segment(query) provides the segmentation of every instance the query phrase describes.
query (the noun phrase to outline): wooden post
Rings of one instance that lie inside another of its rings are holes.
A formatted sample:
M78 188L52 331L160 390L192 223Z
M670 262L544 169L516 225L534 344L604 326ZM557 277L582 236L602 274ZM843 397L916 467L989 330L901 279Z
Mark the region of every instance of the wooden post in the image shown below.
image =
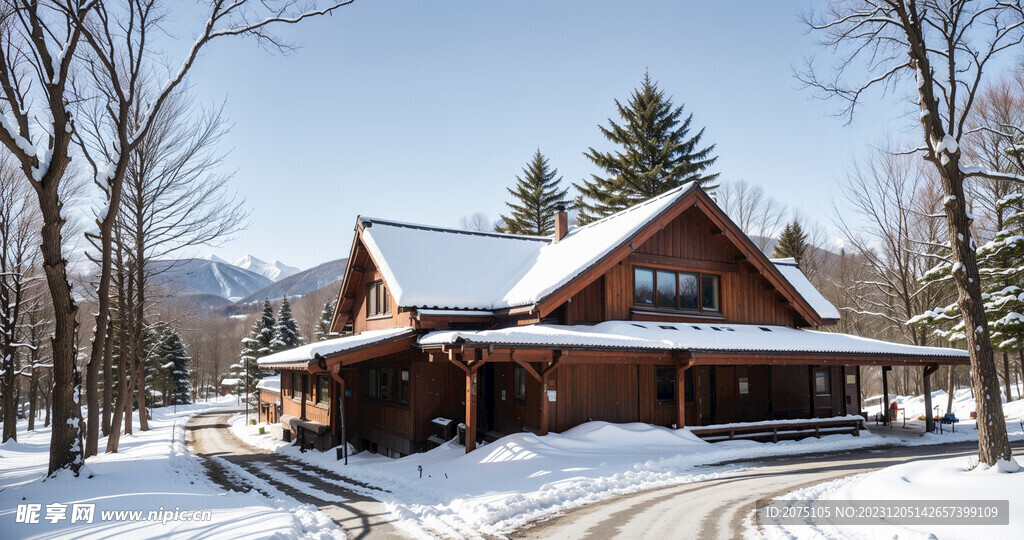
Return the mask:
M477 411L477 373L479 364L470 366L466 373L466 410L465 414L466 422L466 431L465 450L467 454L474 450L476 445Z
M309 374L301 374L300 379L302 388L301 389L300 417L302 420L306 420L306 412L307 390L308 385L309 381Z
M677 359L676 370L676 392L675 392L677 404L676 413L676 426L678 430L686 426L685 415L685 373L694 363L692 356L688 361L684 362Z
M889 416L890 409L889 408L888 378L887 374L890 369L891 371L891 366L882 366L882 373L883 400L881 412L883 416L885 425L891 425L891 420Z

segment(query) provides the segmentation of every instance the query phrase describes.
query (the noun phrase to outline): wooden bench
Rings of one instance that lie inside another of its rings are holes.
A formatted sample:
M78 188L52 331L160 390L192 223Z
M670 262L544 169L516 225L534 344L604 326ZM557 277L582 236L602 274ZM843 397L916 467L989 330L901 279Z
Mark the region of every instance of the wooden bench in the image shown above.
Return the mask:
M820 438L822 434L828 435L848 433L858 437L863 425L863 418L850 418L847 419L809 420L797 422L755 423L747 425L740 424L721 426L691 427L690 431L699 437L710 442L741 439L746 440L761 440L777 442L781 439L798 439L812 437Z

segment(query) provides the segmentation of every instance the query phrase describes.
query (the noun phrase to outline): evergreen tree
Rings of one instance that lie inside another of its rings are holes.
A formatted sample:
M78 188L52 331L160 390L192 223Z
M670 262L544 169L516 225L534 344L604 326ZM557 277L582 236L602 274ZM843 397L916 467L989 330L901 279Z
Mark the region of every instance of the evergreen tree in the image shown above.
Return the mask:
M609 127L598 126L605 138L619 146L616 152L600 152L591 147L584 155L605 172L604 176L596 175L575 186L580 193L575 202L578 213L577 222L585 224L619 211L692 181L710 190L718 174L710 174L706 171L718 159L712 153L716 145L700 148L703 128L691 137L692 114L683 118L683 106L675 106L646 72L641 86L634 91L626 104L615 101L622 124L609 119Z
M560 189L561 177L556 178L558 169L550 168L547 159L538 148L530 162L523 170L523 175L516 177L516 184L514 188L506 188L514 200L506 203L510 210L510 215L501 215L502 224L497 231L512 234L546 236L553 235L556 207L566 204L568 188Z
M314 341L318 342L327 339L331 333L331 325L336 305L336 299L332 299L327 302L323 309L319 320L314 331Z
M277 323L274 327L274 335L270 345L273 351L277 352L294 348L305 343L305 340L300 334L297 323L293 316L286 295L279 310Z
M793 258L799 267L809 247L806 234L803 230L798 220L794 219L792 223L786 225L774 249L774 257L779 258Z
M271 353L274 335L275 321L273 310L269 300L265 298L262 314L254 323L248 335L242 339L242 349L240 355L240 362L231 366L231 376L242 380L242 387L247 397L247 403L251 404L257 401L256 386L260 379L272 373L260 370L257 363L258 359Z
M190 358L187 353L185 346L178 333L173 328L167 327L160 334L153 355L153 364L159 366L155 374L152 388L162 394L164 406L175 404L186 404L190 402L189 364Z

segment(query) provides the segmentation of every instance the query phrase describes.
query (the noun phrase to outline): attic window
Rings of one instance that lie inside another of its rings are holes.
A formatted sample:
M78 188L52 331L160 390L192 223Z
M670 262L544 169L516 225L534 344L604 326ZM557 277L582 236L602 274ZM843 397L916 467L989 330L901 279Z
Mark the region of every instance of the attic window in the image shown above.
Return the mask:
M767 332L771 332L772 330L770 328L764 327L760 327L759 326L760 330Z
M366 295L366 309L367 317L381 316L386 315L391 313L391 298L386 286L381 279L367 286Z
M720 277L716 275L639 267L634 267L633 273L634 283L633 305L640 307L698 314L702 312L720 313Z
M677 328L673 326L665 325L659 325L659 328L667 330L677 330Z

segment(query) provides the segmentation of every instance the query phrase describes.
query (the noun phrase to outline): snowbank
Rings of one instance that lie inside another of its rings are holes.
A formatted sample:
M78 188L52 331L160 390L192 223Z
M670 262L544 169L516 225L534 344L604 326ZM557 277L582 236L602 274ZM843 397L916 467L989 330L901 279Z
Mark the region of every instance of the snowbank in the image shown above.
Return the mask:
M743 468L738 465L710 465L772 456L835 451L893 444L899 441L862 432L862 436L836 435L770 444L747 441L726 441L713 444L703 441L686 429L675 430L638 423L624 424L591 421L567 431L542 437L528 433L513 434L481 447L467 456L463 447L451 442L428 452L395 459L367 453L351 455L348 466L335 459L335 452L299 452L298 448L257 433L260 426L250 426L239 416L232 419L231 430L242 440L257 447L278 452L388 491L382 498L406 530L418 526L447 536L464 537L504 534L520 526L553 513L629 493L676 484L706 480Z
M225 492L208 479L201 464L190 455L184 443L185 424L192 415L217 407L234 404L235 396L226 396L206 402L178 407L176 413L170 408L154 409L149 431L122 436L119 454L100 454L87 460L83 476L75 478L67 474L44 480L47 468L50 433L48 428L31 432L19 431L17 442L10 441L0 445L0 534L3 538L55 537L92 538L128 537L133 538L175 537L186 538L294 538L303 537L326 538L344 537L341 529L316 509L280 499L271 500L255 492L247 493ZM210 511L211 520L171 520L167 522L117 518L103 513L118 510L142 510L147 517L149 511ZM70 523L75 503L96 505L93 523ZM17 523L18 505L40 504L39 523ZM47 518L47 504L67 504L65 517L52 523ZM100 448L105 448L105 439L100 439Z
M753 538L786 539L820 538L863 539L886 538L1001 539L1020 538L1024 525L1024 470L1013 473L1000 473L993 469L968 470L977 460L962 457L940 460L920 460L813 486L787 494L780 499L845 500L941 500L945 499L968 500L1009 500L1009 525L973 525L835 526L813 525L765 527L758 532L750 523L746 535Z

